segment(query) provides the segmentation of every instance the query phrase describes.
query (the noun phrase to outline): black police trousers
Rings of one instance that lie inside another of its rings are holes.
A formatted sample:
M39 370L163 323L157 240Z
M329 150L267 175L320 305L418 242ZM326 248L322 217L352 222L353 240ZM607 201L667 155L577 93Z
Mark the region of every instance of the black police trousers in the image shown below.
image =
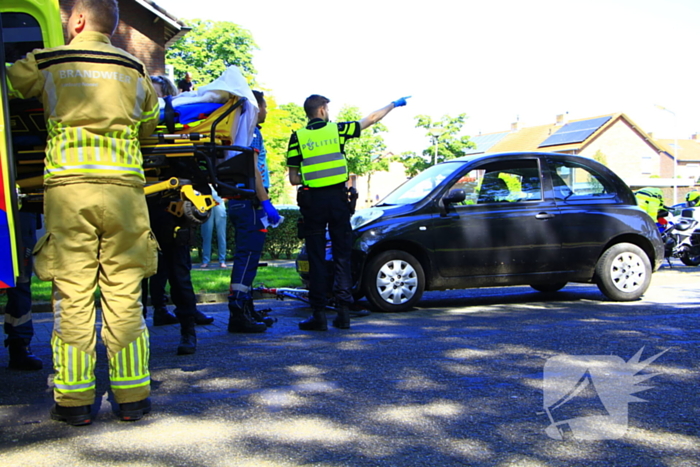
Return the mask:
M182 322L194 317L196 312L196 298L191 280L191 269L192 265L190 256L191 236L191 231L189 227L185 226L179 229L180 220L166 211L162 205L149 200L149 212L152 229L160 247L157 273L149 279L151 303L154 308L162 308L166 307L165 298L165 289L166 281L170 283L170 293L172 300L176 307L175 313Z
M309 299L311 307L315 310L320 310L326 307L329 275L326 265L326 230L330 236L333 265L333 294L337 301L338 306L350 306L353 302L351 290L352 284L351 258L352 242L352 233L350 223L351 214L346 187L343 184L320 188L301 188L298 193L298 201L304 225L303 229L309 263Z

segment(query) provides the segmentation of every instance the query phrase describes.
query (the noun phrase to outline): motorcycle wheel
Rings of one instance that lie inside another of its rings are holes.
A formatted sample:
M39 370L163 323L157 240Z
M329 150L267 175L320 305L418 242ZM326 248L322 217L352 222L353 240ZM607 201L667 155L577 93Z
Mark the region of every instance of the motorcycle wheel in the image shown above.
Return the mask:
M700 247L694 247L689 251L685 251L680 255L680 259L684 265L689 266L696 266L700 265Z

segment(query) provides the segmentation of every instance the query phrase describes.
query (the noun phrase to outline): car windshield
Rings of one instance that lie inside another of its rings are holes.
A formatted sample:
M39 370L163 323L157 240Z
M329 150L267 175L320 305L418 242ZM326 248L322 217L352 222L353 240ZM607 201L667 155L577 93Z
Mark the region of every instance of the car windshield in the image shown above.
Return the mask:
M427 169L404 183L378 203L377 206L388 205L402 205L414 203L421 200L431 192L456 170L462 168L464 164L452 163L446 163L433 166Z

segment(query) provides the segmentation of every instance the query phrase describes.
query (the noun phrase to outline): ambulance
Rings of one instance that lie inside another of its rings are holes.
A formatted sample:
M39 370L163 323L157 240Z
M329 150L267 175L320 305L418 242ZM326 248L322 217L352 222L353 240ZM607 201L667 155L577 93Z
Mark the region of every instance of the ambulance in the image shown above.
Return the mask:
M22 190L16 183L19 168L13 148L13 134L20 137L30 131L25 122L10 116L6 77L6 69L4 65L0 70L0 260L0 288L14 287L20 272L20 238L17 220ZM64 44L64 37L58 0L1 0L0 7L0 60L7 64L12 63L34 49L38 48L58 46ZM43 127L43 116L39 110L32 115L42 117L32 120L28 123ZM41 184L41 173L26 178L29 184Z

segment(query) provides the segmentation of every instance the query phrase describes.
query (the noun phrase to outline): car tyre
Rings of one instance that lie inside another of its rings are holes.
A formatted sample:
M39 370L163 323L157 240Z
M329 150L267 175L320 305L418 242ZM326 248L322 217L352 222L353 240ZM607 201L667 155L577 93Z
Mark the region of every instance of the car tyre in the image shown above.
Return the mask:
M610 299L616 301L631 301L639 299L647 289L650 283L652 271L650 260L642 249L631 243L620 243L610 247L599 259L595 269L595 281L600 291Z
M567 282L557 282L559 283L537 284L531 284L530 287L537 291L544 293L552 293L556 292L560 290L566 286Z
M365 272L364 280L366 296L371 307L375 310L389 312L402 312L410 309L420 300L425 288L425 274L419 261L411 254L398 250L389 250L378 255L369 262Z

